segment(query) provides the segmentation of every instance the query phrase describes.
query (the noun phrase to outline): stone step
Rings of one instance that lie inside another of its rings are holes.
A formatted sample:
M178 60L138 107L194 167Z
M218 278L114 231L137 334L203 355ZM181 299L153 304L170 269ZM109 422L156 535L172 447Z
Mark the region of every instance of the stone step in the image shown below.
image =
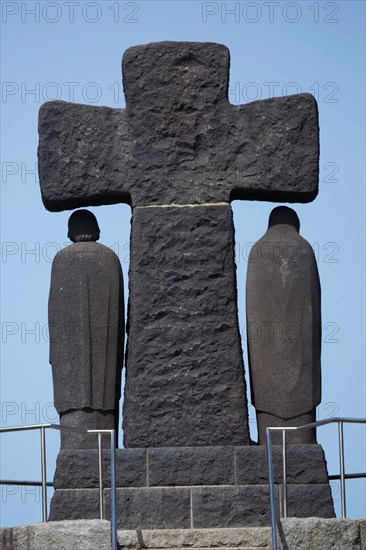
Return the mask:
M0 550L111 550L111 535L110 522L103 520L83 520L79 521L71 521L51 522L0 529Z
M130 530L118 531L118 537L121 550L230 550L271 550L270 540L270 528L249 528L211 529ZM0 548L6 550L111 550L111 537L110 522L103 520L81 520L43 523L27 526L0 529ZM279 550L366 550L366 520L308 518L304 519L291 518L279 522L278 529Z
M121 549L172 550L272 550L271 539L271 529L267 527L251 527L247 528L192 529L140 530L118 531L118 538ZM366 550L366 520L310 518L302 519L294 518L280 520L277 533L279 550Z
M234 548L247 549L245 550L254 549L270 550L271 542L271 529L267 527L251 527L247 528L229 528L207 529L185 529L143 530L124 530L118 531L118 538L120 545L124 548L142 548L158 550L168 549L174 548L174 550L187 549L191 548L195 550L200 550L210 548L230 550Z

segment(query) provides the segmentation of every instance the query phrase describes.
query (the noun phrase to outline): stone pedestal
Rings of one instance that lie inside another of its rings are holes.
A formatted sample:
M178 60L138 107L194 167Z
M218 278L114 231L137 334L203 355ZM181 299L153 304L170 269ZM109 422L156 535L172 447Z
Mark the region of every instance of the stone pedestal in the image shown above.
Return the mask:
M217 447L140 448L117 450L117 509L119 529L177 529L270 526L270 514L267 454L264 446L223 446ZM50 520L81 519L99 518L98 467L97 450L76 450L59 452L54 482L56 492L52 498ZM288 445L288 512L290 517L316 517L331 518L335 516L323 450L320 445ZM274 460L277 497L282 479L281 446L274 446ZM110 485L109 452L103 451L103 464L106 487ZM107 518L110 518L110 490L105 488Z

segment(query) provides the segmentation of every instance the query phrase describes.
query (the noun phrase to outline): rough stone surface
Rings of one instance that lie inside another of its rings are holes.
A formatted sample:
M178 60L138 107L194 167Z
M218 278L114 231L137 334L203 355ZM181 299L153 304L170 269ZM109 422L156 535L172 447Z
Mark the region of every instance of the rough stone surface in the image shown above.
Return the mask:
M320 445L311 445L291 444L287 446L287 481L291 484L307 484L328 483L328 474L323 450ZM265 446L261 446L239 447L235 447L236 463L235 473L236 477L235 482L240 485L268 483L268 467L267 450ZM273 454L273 463L276 483L282 483L282 446L273 446L272 450Z
M259 547L261 550L271 550L273 549L269 546L265 545L266 546L261 545L258 547L259 546L248 546L242 547L240 548L245 548L245 550L258 550ZM214 546L215 550L224 550L222 549L229 550L236 550L234 549L239 547L222 546L218 546L216 545ZM175 546L173 547L177 549L175 550L183 550L187 547L183 546L179 547L180 546ZM207 547L196 547L198 546L194 547L198 550L204 550L202 549Z
M183 447L142 449L136 448L116 450L116 475L117 487L168 486L222 485L251 485L268 483L268 466L267 451L264 446L244 446L238 447L225 446L221 447ZM54 482L55 489L78 488L95 488L99 487L98 460L97 450L64 450L58 454ZM328 482L328 475L323 451L320 445L291 445L287 446L287 480L289 484L315 484ZM275 483L282 483L282 447L273 445L273 457L275 477ZM103 473L105 486L110 486L110 452L105 450L103 454Z
M131 258L129 278L129 322L126 378L123 417L124 441L126 447L156 447L240 445L249 443L243 359L238 323L232 211L228 204L177 208L135 208L131 240Z
M84 519L100 519L99 494L98 489L56 489L51 501L49 516L49 521L79 520Z
M192 502L193 528L258 526L270 526L269 486L255 486L228 486L196 488L192 488ZM317 515L321 517L335 517L330 491L329 484L318 484L316 485L291 485L288 489L288 512L290 517L311 517Z
M361 520L360 522L359 520L360 530L361 548L361 550L366 550L366 520Z
M190 528L191 524L190 513L190 488L126 488L117 490L117 524L120 529L146 529L155 528L159 529L182 528ZM97 489L72 490L56 490L51 503L50 520L79 519L95 519L99 517L99 493ZM110 518L110 491L105 489L106 518Z
M288 486L288 513L289 517L295 517L302 518L311 517L334 518L335 514L332 499L330 484L312 484L298 485L294 484Z
M182 448L157 448L148 450L148 462L149 468L148 472L149 482L150 486L169 485L217 485L234 484L234 449L230 447L184 447Z
M223 486L179 487L159 488L161 487L127 488L117 489L117 508L118 526L122 529L213 528L257 526L270 526L270 516L269 491L267 485ZM329 485L325 484L288 485L288 512L290 517L321 517L330 518L335 517ZM97 519L99 515L99 494L97 489L70 490L66 489L58 489L51 500L50 520L57 521L67 519ZM107 519L109 519L109 490L105 490L105 496ZM278 502L278 487L276 487L277 500ZM281 514L278 507L277 514Z
M153 489L145 488L139 489L118 489L117 493L118 511L118 527L129 529L151 529L157 526L160 529L182 528L189 529L191 525L190 510L190 492L188 488L155 488Z
M291 519L281 520L279 531L279 537L283 546L283 550L307 550L311 549L322 550L363 550L361 545L360 530L361 522L353 520L343 519L331 520L316 518L311 518L307 520L301 520Z
M62 451L58 454L54 482L55 489L76 488L95 488L99 486L98 455L98 450L76 450L72 451ZM118 449L116 452L116 482L118 487L135 487L146 486L147 478L146 449ZM103 451L103 469L104 485L110 486L110 453L107 451Z
M315 421L315 408L321 401L321 380L320 363L321 341L320 284L315 257L311 245L299 235L298 228L299 221L295 212L287 207L279 207L272 211L267 232L252 248L249 257L247 279L247 315L248 349L252 402L257 410L259 443L263 445L266 441L265 426L300 424ZM302 430L286 434L289 441L301 443L315 443L315 430Z
M120 545L125 548L143 547L152 549L175 548L239 548L247 548L251 547L263 549L270 546L271 540L271 532L270 528L263 528L254 527L250 528L232 528L210 529L192 529L182 530L178 529L166 530L144 530L139 534L135 531L118 531L118 538Z
M153 550L164 549L173 549L177 550L191 548L196 550L212 548L219 550L243 549L248 550L271 550L271 528L252 528L196 529L134 530L118 530L118 539L121 548L131 549L144 548ZM9 550L111 550L109 522L101 520L93 521L76 521L54 522L11 528L0 529L0 547ZM278 530L279 550L366 550L361 533L365 528L366 520L351 520L307 518L281 520Z
M176 528L187 529L191 526L190 513L190 493L188 488L151 488L144 487L138 488L117 489L117 522L119 529L171 529ZM55 491L51 504L50 515L50 521L61 521L67 519L97 519L99 515L99 493L97 489L84 489L78 490L60 489ZM104 494L107 519L110 519L110 491L105 489Z
M236 527L249 526L266 526L270 524L269 501L269 493L268 486L237 486L233 487L226 486L214 487L192 488L193 528L200 528Z
M162 42L129 48L123 57L123 80L127 110L64 103L59 101L46 103L40 110L39 129L40 133L39 166L43 201L48 209L55 211L89 205L129 202L134 206L152 204L183 204L228 201L234 198L306 202L314 199L317 193L319 147L317 109L315 99L308 93L254 102L247 105L232 106L228 103L229 51L225 46L212 43Z
M209 548L221 549L237 548L271 550L271 528L251 528L192 529L188 530L145 530L138 533L134 531L118 531L118 538L122 548L139 548L143 547L149 549L182 548ZM366 524L366 520L351 520L307 518L301 519L291 519L281 520L278 529L278 542L280 550L365 550L365 546L360 535Z
M109 521L98 520L94 521L80 520L82 521L68 521L44 523L5 529L0 529L0 547L4 550L111 550L111 531Z

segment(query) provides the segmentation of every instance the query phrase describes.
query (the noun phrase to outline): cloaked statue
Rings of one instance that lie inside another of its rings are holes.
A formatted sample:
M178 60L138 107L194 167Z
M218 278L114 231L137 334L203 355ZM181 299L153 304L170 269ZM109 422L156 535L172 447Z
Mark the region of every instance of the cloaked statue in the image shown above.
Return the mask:
M271 211L267 233L253 247L249 256L246 293L247 309L247 333L252 402L256 409L259 445L266 442L266 426L296 426L316 421L315 410L321 399L321 373L320 366L321 344L321 321L320 284L316 261L311 245L299 235L300 222L295 210L282 206ZM316 429L307 429L287 432L288 442L305 443L316 443ZM272 440L279 444L281 433L272 431Z
M60 424L91 429L117 429L121 386L121 372L123 364L124 330L124 309L122 269L117 255L110 249L96 242L99 238L100 230L95 216L87 210L79 210L70 215L68 235L73 244L60 251L53 260L49 301L50 361L52 367L55 407L60 416ZM97 446L97 437L61 431L61 449L88 448Z

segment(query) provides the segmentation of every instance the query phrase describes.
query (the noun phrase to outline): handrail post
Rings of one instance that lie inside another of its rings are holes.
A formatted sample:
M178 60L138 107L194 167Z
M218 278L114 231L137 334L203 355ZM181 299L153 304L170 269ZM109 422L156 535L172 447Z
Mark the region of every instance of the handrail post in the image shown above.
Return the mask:
M346 518L346 505L345 482L345 474L344 451L344 447L343 426L343 422L341 419L338 423L339 448L340 475L341 495L341 509L342 519Z
M110 469L111 473L111 528L112 550L118 550L117 523L117 502L116 479L116 435L115 430L111 430L110 435L111 457L111 465Z
M268 462L269 484L270 497L271 517L271 530L272 546L272 550L278 550L277 541L277 535L276 528L277 530L276 509L276 503L275 494L274 479L273 464L272 445L270 429L268 426L266 429L267 446Z
M283 472L283 494L282 496L283 500L283 504L282 508L283 512L283 518L287 518L288 507L287 506L287 457L286 434L286 430L282 430L282 450Z
M47 514L48 516L47 507L47 487L46 464L46 449L45 428L43 427L40 428L41 434L41 465L42 487L42 521L47 523Z
M104 500L103 491L104 487L103 476L102 451L102 434L98 432L98 459L99 481L99 492L100 514L100 519L105 519Z

